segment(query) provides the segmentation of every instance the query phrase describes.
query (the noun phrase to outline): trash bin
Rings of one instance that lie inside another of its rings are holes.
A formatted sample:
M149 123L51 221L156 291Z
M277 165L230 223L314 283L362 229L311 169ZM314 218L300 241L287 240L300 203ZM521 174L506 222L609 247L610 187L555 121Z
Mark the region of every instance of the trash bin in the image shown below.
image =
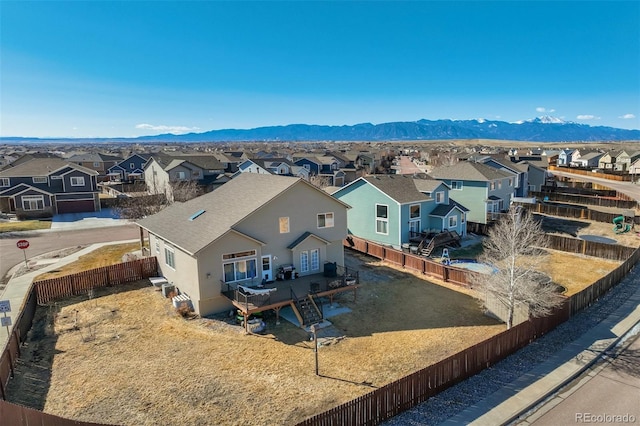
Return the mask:
M327 277L336 277L337 275L337 266L336 262L325 262L324 267L324 276Z

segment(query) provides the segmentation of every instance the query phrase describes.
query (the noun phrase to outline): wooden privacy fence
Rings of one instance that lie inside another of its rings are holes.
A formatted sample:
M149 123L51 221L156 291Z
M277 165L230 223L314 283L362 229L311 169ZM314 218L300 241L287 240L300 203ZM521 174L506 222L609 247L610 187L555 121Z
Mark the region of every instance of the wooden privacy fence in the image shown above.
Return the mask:
M398 266L440 279L444 281L464 286L471 286L473 282L473 277L476 273L468 270L464 270L451 265L445 265L441 263L419 255L408 253L388 247L360 238L354 236L350 236L344 243L345 247L350 247L357 251L364 253Z
M558 235L548 235L548 248L556 250L596 257L611 260L625 260L630 258L636 250L635 248L614 244L609 244L566 237Z
M613 219L622 215L624 212L616 213L610 213L584 208L557 205L544 203L538 203L534 205L528 204L523 204L515 202L514 205L521 205L533 213L539 213L553 216L566 217L577 219L590 220L597 222L612 223ZM634 216L632 221L636 224L640 224L640 216Z
M346 403L304 420L297 426L375 425L391 418L417 405L453 385L478 373L510 355L568 319L569 315L568 301L563 306L548 317L525 322L451 356L435 364L429 366Z
M34 282L37 299L38 304L45 304L50 301L86 293L90 290L103 287L127 283L157 275L157 260L154 256L145 258L119 264L97 268L70 275Z
M605 207L611 207L623 209L634 209L638 207L637 201L624 199L595 196L576 195L572 194L557 192L530 192L529 195L540 200L548 199L549 201L558 202L578 204L591 205Z
M548 167L548 171L557 171L574 174L594 177L611 180L618 181L632 181L632 175L627 173L626 174L602 173L595 173L589 170L582 170L573 168L561 167L550 165Z

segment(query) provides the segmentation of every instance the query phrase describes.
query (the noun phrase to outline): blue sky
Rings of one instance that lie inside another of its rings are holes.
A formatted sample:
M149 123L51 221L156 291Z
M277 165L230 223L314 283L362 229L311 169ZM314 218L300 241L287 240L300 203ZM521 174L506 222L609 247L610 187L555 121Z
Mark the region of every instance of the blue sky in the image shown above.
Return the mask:
M299 123L335 125L428 119L497 119L511 122L549 115L585 124L640 129L640 1L560 1L336 2L92 1L0 1L0 6L0 136L73 137L101 137L132 136Z

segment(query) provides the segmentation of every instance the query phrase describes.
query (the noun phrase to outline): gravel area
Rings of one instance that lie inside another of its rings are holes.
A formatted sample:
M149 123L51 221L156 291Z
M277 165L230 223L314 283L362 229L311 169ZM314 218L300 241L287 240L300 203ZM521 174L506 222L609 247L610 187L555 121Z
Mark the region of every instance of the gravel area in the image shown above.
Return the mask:
M564 347L567 343L575 340L604 320L618 308L632 295L636 292L640 281L640 268L634 267L627 277L619 284L603 296L599 301L562 324L555 329L504 360L476 375L444 391L416 407L384 423L387 426L411 425L416 426L440 424L470 406L479 402L505 385L512 382L546 360Z

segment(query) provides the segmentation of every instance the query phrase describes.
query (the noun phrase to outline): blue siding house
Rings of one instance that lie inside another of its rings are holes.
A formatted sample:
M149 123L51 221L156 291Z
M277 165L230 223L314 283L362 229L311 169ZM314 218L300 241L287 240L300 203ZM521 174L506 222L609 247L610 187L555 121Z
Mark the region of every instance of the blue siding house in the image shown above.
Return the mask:
M352 206L347 215L347 226L350 234L399 249L404 245L421 238L425 235L445 231L454 231L460 236L466 235L466 208L448 199L448 186L441 182L430 179L420 179L404 175L379 175L362 177L336 191L331 195Z

